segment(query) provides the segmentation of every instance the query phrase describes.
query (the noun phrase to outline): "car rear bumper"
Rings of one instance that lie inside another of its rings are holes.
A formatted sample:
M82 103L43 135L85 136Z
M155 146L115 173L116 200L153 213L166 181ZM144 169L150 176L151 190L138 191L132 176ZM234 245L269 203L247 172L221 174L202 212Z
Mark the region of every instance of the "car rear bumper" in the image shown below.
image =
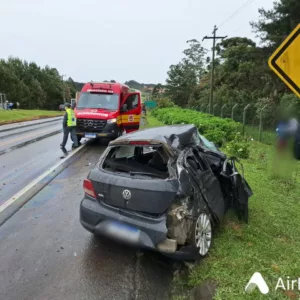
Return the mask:
M129 241L127 236L123 236L122 242L129 244L133 244L141 248L145 248L160 252L174 259L185 260L194 260L197 254L196 249L190 246L185 246L174 252L160 250L158 246L162 244L166 241L170 241L167 237L166 216L162 216L158 218L152 218L131 212L120 210L91 199L87 196L81 201L80 208L80 222L85 229L93 233L100 235L105 235L111 238L115 238L116 237L109 233L109 228L112 223L116 221L133 227L139 229L139 237L135 242Z
M123 211L106 205L100 202L85 197L81 202L80 209L80 221L83 227L96 234L105 235L120 240L125 243L130 243L142 248L157 249L157 245L167 239L166 217L162 216L158 218L153 218L134 213L134 212ZM125 234L116 234L111 231L111 226L117 222L126 225L138 230L138 237L136 233L134 239Z

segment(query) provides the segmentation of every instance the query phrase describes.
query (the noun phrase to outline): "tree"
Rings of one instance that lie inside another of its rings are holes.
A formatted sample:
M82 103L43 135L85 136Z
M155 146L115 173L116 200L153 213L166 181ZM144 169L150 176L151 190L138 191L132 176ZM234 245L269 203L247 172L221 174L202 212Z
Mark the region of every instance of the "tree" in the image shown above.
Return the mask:
M258 37L260 37L262 42L268 46L271 51L277 47L290 33L299 23L300 17L300 0L282 0L274 2L274 6L271 10L260 9L259 11L260 17L258 22L252 22L251 24Z
M168 77L166 81L166 93L176 105L183 107L187 105L190 95L195 87L197 83L197 77L194 69L191 65L186 62L180 62L179 64L170 66L170 70L168 72Z
M206 51L197 40L193 39L194 40L188 40L189 48L183 51L184 57L179 63L175 65L171 65L168 73L168 77L166 81L166 93L171 99L174 103L180 106L186 106L189 100L191 94L197 85L201 82L201 77L205 74L204 70L205 60L204 58Z
M204 72L204 68L205 56L207 52L196 39L191 39L193 40L188 40L187 43L189 44L189 48L185 49L183 52L185 56L182 61L185 62L193 68L196 75L197 81L197 83L199 83Z
M250 23L262 42L260 46L247 37L235 37L223 40L216 46L217 54L215 66L215 96L219 111L223 104L227 104L229 108L238 103L235 114L241 122L243 109L247 104L251 104L246 116L257 124L261 108L268 104L264 112L265 118L264 125L273 125L276 117L276 111L278 107L289 107L292 103L294 111L300 111L295 103L295 98L291 92L270 69L267 63L270 55L299 22L300 18L300 0L282 0L274 2L274 7L269 10L259 9L260 17L258 22ZM205 61L204 56L206 52L196 40L188 41L190 47L184 51L184 57L177 65L171 65L168 73L166 90L171 99L178 105L205 110L208 104L210 83L211 63L210 58Z
M160 84L155 85L152 91L152 97L154 98L158 98L159 96L163 91L163 85L159 83Z

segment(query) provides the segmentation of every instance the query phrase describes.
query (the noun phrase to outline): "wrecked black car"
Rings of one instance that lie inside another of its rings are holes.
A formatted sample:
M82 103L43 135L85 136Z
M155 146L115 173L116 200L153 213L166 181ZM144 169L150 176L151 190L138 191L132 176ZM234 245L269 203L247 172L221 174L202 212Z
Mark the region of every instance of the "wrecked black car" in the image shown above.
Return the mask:
M232 158L227 158L225 154L219 151L215 145L201 136L194 125L173 125L142 130L122 136L110 143L95 167L84 181L85 196L80 205L80 220L83 227L95 234L105 235L144 248L154 249L166 254L184 259L193 259L207 254L211 246L213 229L222 219L228 209L233 208L240 218L248 222L248 200L252 192L243 175L238 172L236 165L238 159Z

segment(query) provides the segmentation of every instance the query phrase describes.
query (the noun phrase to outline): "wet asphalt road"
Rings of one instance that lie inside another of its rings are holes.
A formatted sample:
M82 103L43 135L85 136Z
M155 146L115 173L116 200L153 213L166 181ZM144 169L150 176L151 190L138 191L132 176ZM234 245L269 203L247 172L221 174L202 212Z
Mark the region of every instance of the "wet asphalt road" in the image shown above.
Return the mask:
M21 126L12 126L17 129L6 131L1 131L2 126L0 126L0 152L11 148L39 137L62 129L62 119L57 119L53 122L49 122L32 126L25 127Z
M59 146L62 140L62 134L57 134L47 138L4 154L0 156L0 205L18 192L36 178L60 161L60 157L62 153ZM66 149L71 149L71 142L69 139Z
M141 253L136 249L128 247L100 237L96 238L90 233L83 229L79 221L79 205L83 196L82 181L96 162L104 148L99 146L87 145L87 151L83 151L77 162L70 166L57 177L13 216L0 227L0 299L7 300L70 300L85 299L122 300L167 299L173 272L172 264L161 255L150 252Z

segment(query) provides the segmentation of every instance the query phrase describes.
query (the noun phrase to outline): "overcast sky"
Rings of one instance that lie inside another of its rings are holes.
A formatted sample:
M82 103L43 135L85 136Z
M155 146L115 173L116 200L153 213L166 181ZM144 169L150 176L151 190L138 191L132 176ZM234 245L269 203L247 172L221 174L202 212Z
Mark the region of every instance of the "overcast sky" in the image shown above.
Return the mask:
M1 13L0 22L0 58L6 58L11 55L19 57L28 61L34 61L39 65L43 66L47 64L58 69L61 74L72 77L76 81L116 80L122 82L133 79L145 83L164 83L169 66L178 62L182 57L182 51L187 47L186 40L195 38L201 41L204 35L211 35L214 25L219 25L225 21L239 8L244 4L246 0L155 0L148 1L136 0L21 0L0 0L0 9ZM249 5L220 27L218 35L255 37L248 22L258 19L258 7L271 8L274 0L248 0ZM206 41L203 46L210 48L212 41Z

